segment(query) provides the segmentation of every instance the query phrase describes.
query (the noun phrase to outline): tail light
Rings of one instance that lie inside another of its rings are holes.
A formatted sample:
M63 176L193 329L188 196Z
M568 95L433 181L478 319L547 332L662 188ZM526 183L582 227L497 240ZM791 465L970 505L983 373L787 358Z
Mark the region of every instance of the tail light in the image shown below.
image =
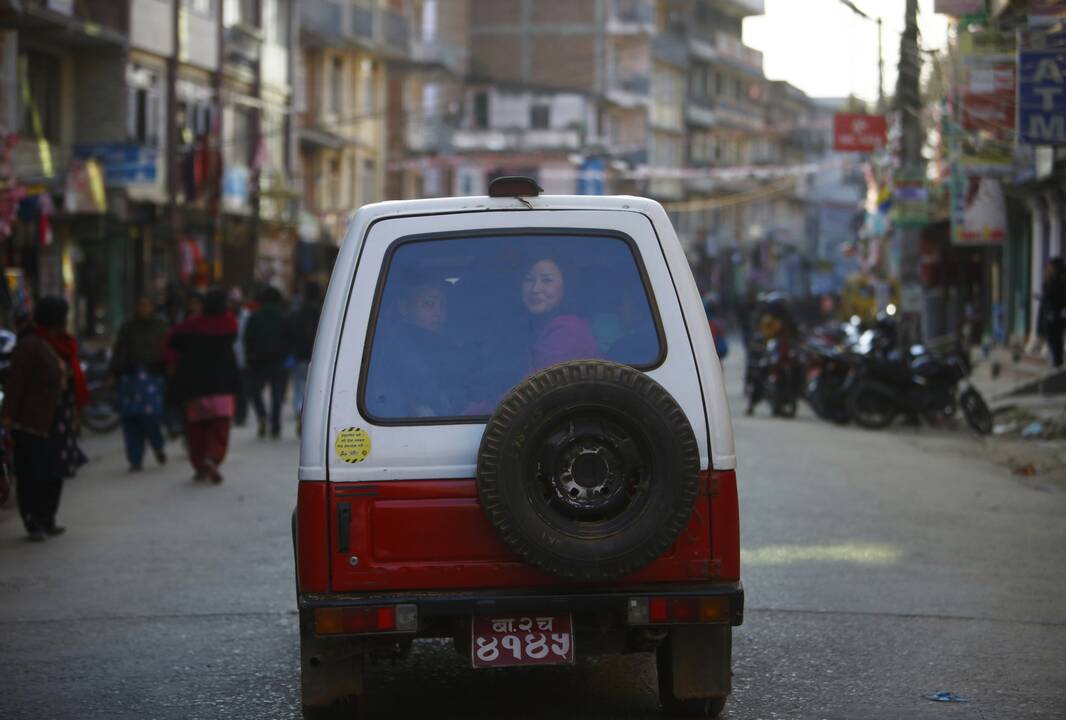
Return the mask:
M629 625L684 624L715 623L725 623L730 621L730 606L728 597L706 597L696 598L674 597L638 597L629 599L627 617Z
M418 628L418 619L417 606L408 604L398 605L359 607L332 607L315 609L313 614L315 633L319 635L395 633L396 632L416 632Z

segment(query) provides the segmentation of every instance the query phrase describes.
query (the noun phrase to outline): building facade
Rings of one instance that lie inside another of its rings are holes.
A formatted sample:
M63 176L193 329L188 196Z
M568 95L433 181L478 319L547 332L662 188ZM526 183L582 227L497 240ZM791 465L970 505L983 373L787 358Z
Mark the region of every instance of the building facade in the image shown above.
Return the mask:
M81 336L107 335L121 324L136 297L146 295L169 305L177 304L185 290L219 283L249 287L259 281L291 286L297 197L293 191L292 58L296 29L292 0L39 0L0 5L4 50L0 59L0 117L5 139L3 202L5 208L3 261L12 305L26 305L31 295L64 294L73 302L75 327Z

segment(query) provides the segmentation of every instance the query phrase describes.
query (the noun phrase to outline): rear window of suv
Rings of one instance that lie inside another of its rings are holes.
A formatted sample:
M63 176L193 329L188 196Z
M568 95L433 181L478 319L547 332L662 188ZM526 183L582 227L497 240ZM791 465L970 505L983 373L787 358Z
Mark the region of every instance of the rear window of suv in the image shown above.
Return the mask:
M507 392L527 376L553 364L570 360L607 359L645 370L660 365L666 352L658 315L633 240L620 234L539 233L446 235L402 239L393 245L386 257L373 308L360 391L361 413L370 420L387 423L474 421L488 416Z

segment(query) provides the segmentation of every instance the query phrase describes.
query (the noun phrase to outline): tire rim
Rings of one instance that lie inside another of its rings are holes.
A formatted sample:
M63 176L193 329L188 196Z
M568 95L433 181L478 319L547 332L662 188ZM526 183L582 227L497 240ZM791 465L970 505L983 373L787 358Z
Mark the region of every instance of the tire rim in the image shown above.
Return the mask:
M647 437L630 422L598 409L596 415L582 414L560 420L545 431L536 443L541 449L536 458L538 471L532 474L527 490L531 503L543 520L555 528L577 537L594 537L610 534L630 524L646 508L651 492L650 454Z

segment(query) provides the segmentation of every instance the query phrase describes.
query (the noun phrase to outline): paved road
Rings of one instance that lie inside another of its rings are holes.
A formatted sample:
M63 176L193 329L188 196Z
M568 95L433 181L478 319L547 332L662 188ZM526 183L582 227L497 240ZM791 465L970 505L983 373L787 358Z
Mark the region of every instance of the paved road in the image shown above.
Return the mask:
M747 617L735 636L735 691L725 718L1062 718L1066 713L1066 494L1052 483L1021 483L982 458L980 441L960 433L920 431L874 433L831 427L803 415L793 422L737 417ZM295 440L259 441L244 431L237 434L224 486L195 485L178 457L165 469L126 475L115 435L87 443L94 463L67 487L62 512L69 534L41 545L26 543L14 513L0 510L0 718L290 718L298 715L296 626L287 520L294 496ZM571 670L473 672L446 644L424 643L405 662L371 671L370 717L659 718L650 656L596 659ZM924 696L944 689L969 698L966 705L933 703Z

